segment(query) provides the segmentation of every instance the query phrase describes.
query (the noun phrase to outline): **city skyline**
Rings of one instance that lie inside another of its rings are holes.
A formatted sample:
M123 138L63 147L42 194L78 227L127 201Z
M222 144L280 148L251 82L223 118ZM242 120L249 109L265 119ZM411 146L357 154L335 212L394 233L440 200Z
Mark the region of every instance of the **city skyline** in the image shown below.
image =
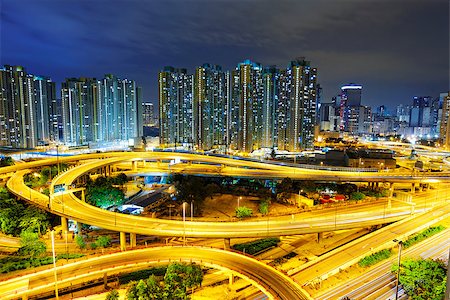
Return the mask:
M259 62L265 66L274 65L283 69L292 57L304 56L313 61L320 73L318 81L323 88L323 102L330 102L332 97L338 94L342 85L353 82L363 85L362 104L371 106L388 105L391 111L397 104L409 104L414 96L437 96L448 88L448 2L437 0L422 2L386 1L348 1L338 4L327 1L303 1L299 3L284 1L275 6L269 2L218 2L210 3L195 1L174 4L163 2L142 3L113 1L113 5L105 5L104 0L96 3L77 2L76 6L66 2L48 1L37 3L27 1L15 2L6 0L1 5L2 26L0 64L23 65L32 73L45 75L60 83L67 77L100 77L104 74L111 73L133 78L143 89L143 100L157 103L157 73L166 65L188 69L190 73L204 63L218 64L229 70L246 58ZM17 22L17 15L21 15L21 22ZM111 18L115 13L119 17Z

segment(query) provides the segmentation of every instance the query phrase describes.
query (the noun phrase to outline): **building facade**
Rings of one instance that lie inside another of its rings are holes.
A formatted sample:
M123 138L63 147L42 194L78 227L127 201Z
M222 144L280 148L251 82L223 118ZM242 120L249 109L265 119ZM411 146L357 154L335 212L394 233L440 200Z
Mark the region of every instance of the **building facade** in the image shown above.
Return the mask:
M26 70L20 66L13 66L5 65L0 71L0 146L19 148L33 148L39 145L44 145L58 138L54 131L53 111L57 111L55 107L56 103L55 83L49 78L27 74Z

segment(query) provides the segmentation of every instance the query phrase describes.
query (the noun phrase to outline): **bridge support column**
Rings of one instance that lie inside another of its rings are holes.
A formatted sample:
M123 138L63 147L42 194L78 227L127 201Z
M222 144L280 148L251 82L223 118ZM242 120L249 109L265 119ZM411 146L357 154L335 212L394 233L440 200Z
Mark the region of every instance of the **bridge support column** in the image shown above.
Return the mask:
M120 232L120 247L121 251L125 251L126 249L126 233L124 232Z
M379 182L376 182L375 185L375 186L378 190L379 186Z
M85 201L85 189L82 189L81 192L81 199L84 203Z
M392 198L393 197L394 189L394 183L390 183L389 186L389 198Z
M135 171L137 170L137 162L136 161L132 161L132 170Z
M232 286L234 283L234 277L233 273L230 272L229 275L229 286Z
M415 182L411 183L411 193L415 193L415 183L413 183Z
M130 233L130 247L132 248L136 247L136 233Z
M224 250L230 250L231 246L230 245L230 238L224 238Z
M104 289L107 289L108 285L107 286L108 280L107 274L106 271L103 275L103 281Z
M22 295L22 300L28 300L28 295L24 294L26 295Z
M82 223L77 221L76 223L77 227L77 236L81 236L82 234Z
M63 217L61 217L61 223L62 231L63 233L68 231L68 222L67 218Z
M319 232L317 235L317 243L319 243L323 240L324 232Z

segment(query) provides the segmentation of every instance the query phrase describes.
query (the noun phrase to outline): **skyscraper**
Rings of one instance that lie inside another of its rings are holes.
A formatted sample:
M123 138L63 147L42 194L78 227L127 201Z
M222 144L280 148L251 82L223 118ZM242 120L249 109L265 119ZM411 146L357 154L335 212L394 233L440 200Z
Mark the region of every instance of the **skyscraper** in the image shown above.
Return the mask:
M159 79L158 83L159 89L159 106L160 128L160 144L163 146L175 146L183 144L192 145L193 141L193 76L187 74L187 69L176 69L167 65L159 74Z
M141 117L138 110L141 105L141 100L135 82L127 79L120 79L108 73L102 81L94 78L70 78L63 82L61 91L62 101L62 117L64 142L69 145L85 145L91 142L107 142L125 140L139 136L139 120Z
M153 103L144 102L142 103L143 109L143 125L146 126L155 126L156 124L155 112Z
M291 62L287 69L280 70L274 66L263 68L261 64L247 60L240 63L231 73L225 72L218 66L206 64L197 68L194 76L188 75L185 69L177 69L166 66L159 74L160 132L160 139L162 146L172 146L183 143L194 144L200 149L225 148L249 153L260 148L277 148L281 150L298 151L313 147L317 108L317 74L317 69L310 66L310 62L302 58Z
M368 126L368 119L371 118L371 110L369 107L361 105L362 86L354 83L349 84L341 87L340 102L339 108L340 122L340 130L354 135L367 134L370 130L370 126Z
M193 108L193 113L194 141L196 146L200 149L227 148L227 130L228 110L229 88L229 76L228 72L224 72L220 66L216 65L205 64L201 67L196 68L194 79Z
M20 66L13 66L5 65L0 71L0 145L4 146L20 148L32 148L38 145L46 144L55 137L50 134L50 122L49 111L53 111L52 105L56 104L55 95L55 84L48 78L27 74L24 68Z
M442 106L442 116L440 126L440 138L442 139L443 145L444 148L449 149L450 147L450 92L446 93L443 93L439 96L443 99Z

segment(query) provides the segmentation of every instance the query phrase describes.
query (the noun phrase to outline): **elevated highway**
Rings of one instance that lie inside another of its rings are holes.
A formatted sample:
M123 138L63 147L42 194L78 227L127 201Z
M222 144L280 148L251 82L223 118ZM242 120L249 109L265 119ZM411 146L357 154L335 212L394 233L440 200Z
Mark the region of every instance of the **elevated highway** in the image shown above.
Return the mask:
M253 258L232 252L213 248L191 247L157 247L130 251L107 255L64 265L56 267L56 275L59 289L93 280L116 274L127 272L131 269L143 268L149 265L168 263L172 261L193 262L210 267L229 270L232 274L248 280L254 285L259 288L271 299L282 299L286 300L301 299L311 299L307 293L293 280L288 276L277 270ZM0 299L13 299L40 294L54 289L54 269L46 270L0 282Z

